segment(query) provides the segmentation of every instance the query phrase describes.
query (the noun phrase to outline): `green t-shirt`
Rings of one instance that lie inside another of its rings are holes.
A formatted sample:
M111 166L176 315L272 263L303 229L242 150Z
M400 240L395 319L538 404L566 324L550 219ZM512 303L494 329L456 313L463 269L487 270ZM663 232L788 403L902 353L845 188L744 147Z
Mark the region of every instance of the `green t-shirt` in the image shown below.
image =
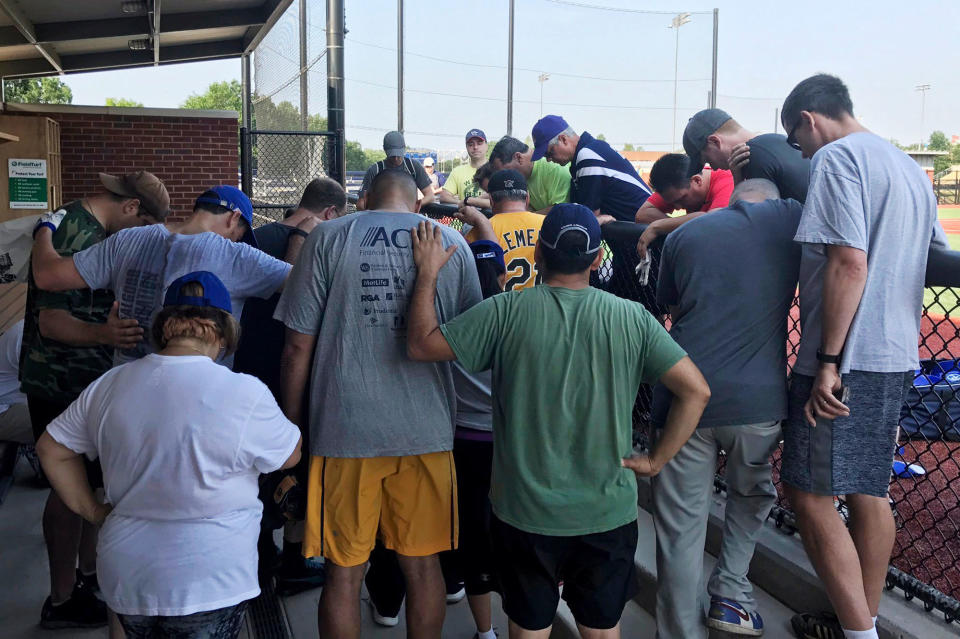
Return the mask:
M503 521L526 532L556 536L569 536L608 531L637 519L637 485L634 473L619 464L632 452L632 411L640 383L656 380L686 354L640 304L591 288L577 290L542 285L489 298L440 328L461 364L471 372L492 368L494 456L490 496L494 513Z
M568 168L542 158L532 164L531 176L527 183L531 210L538 211L551 207L555 204L569 201L571 175Z
M41 309L63 309L82 322L105 323L115 296L111 291L83 289L55 292L38 289L30 270L20 364L21 389L27 395L59 401L73 400L92 382L112 367L113 349L108 346L76 347L42 336L39 331L39 314ZM52 239L53 246L61 256L70 256L105 239L108 233L95 217L75 201L61 208L67 212Z
M443 188L461 200L470 197L481 197L485 195L482 189L474 182L473 177L477 170L468 164L463 164L452 169L445 182Z

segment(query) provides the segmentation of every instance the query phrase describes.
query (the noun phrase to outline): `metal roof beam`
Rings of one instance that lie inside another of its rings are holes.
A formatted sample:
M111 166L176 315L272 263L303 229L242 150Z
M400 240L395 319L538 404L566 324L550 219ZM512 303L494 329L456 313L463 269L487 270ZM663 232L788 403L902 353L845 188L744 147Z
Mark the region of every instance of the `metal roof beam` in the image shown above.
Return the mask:
M151 37L153 41L153 47L154 65L157 66L160 60L160 41L161 7L161 0L153 0L153 11L151 16L152 20L150 27L151 27Z
M33 23L27 17L19 6L12 0L0 0L0 10L6 13L16 27L29 44L33 44L38 51L46 60L56 73L63 74L63 68L59 57L56 52L39 42L36 36Z
M39 23L34 26L38 42L56 42L102 38L121 37L132 39L146 38L150 36L150 25L143 15L137 16L103 20L86 20L71 22ZM213 11L168 14L163 14L160 19L159 31L163 33L183 32L215 28L262 25L266 19L262 8ZM3 37L3 27L0 27L0 38ZM25 43L22 41L8 44ZM0 45L6 44L0 39Z
M259 28L249 29L244 37L244 52L252 52L292 3L293 0L265 0L259 9L263 17L263 23Z

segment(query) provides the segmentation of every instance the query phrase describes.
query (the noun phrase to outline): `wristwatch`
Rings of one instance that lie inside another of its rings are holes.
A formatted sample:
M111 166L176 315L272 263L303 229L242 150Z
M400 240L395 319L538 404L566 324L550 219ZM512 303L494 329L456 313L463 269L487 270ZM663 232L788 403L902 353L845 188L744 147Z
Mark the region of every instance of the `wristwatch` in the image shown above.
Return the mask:
M824 363L831 364L835 364L839 365L840 361L841 361L842 353L834 355L824 353L818 348L816 352L816 358L819 362Z
M307 238L310 234L299 228L294 227L291 232L294 234L299 236L303 238Z

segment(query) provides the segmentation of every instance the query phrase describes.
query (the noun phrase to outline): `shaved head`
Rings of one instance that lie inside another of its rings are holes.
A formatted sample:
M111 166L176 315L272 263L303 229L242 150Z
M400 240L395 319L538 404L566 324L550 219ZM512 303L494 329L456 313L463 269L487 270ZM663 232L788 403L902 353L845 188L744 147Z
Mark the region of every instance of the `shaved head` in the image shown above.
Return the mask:
M413 178L407 171L400 169L384 169L372 181L367 197L368 202L367 209L382 209L381 203L393 203L402 202L408 205L408 210L412 212L416 209L417 195L417 187Z
M729 204L732 205L739 201L745 201L755 203L771 199L779 199L780 195L779 190L775 183L770 180L759 178L745 180L739 183L730 196Z

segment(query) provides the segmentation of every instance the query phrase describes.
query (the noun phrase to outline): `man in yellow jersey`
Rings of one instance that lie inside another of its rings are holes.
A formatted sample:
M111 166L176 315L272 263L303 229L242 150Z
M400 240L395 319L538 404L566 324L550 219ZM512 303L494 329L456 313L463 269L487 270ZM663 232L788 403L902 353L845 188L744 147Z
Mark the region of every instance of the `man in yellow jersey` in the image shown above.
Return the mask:
M474 180L474 175L477 169L486 162L486 158L488 146L486 135L482 130L475 128L467 132L465 138L466 149L470 160L469 164L457 166L451 171L438 195L438 199L442 203L472 206L486 208L491 206L486 194Z
M571 175L568 169L559 164L549 162L544 158L532 162L533 149L519 139L507 136L500 139L494 147L490 155L489 162L494 170L513 169L521 173L528 184L529 202L528 209L545 215L554 204L569 202Z
M505 291L532 287L540 281L534 257L534 251L544 215L528 211L529 199L527 183L522 174L515 170L509 169L495 172L489 180L488 187L494 215L489 219L498 242L503 250L506 269ZM476 208L462 206L457 218L476 227L473 220L482 215ZM467 241L472 242L480 238L474 229L467 234Z

